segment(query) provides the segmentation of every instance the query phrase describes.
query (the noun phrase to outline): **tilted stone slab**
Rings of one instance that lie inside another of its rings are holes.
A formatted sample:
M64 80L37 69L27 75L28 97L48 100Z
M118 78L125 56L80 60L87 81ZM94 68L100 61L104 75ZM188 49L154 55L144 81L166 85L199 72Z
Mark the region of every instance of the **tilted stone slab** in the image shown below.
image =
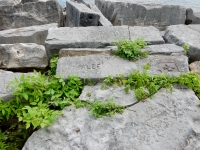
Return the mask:
M113 25L120 25L141 26L154 26L161 30L164 30L167 26L171 25L180 24L185 24L186 8L182 7L183 6L169 4L165 3L148 2L144 2L128 0L95 0L95 3L97 6L108 20L110 20Z
M111 22L104 16L95 4L89 3L90 8L96 12L99 13L100 16L99 23L100 26L113 26Z
M164 37L165 38L167 42L171 43L175 43L176 45L183 46L184 44L188 44L190 47L189 51L187 53L191 62L200 60L200 25L172 25L174 26L169 26L166 31Z
M123 114L117 114L110 117L96 118L89 114L87 108L81 108L77 109L73 106L67 107L63 110L63 115L57 118L57 119L52 125L34 132L29 138L25 144L22 150L31 150L35 149L40 150L45 150L49 149L54 150L69 150L73 149L80 150L105 150L103 149L112 150L162 150L184 150L199 149L200 137L199 132L200 132L199 128L200 116L199 100L195 95L193 91L189 89L180 89L174 88L172 94L165 89L162 89L151 98L153 99L148 99L144 102L140 102L132 107L125 110ZM113 90L113 95L117 94L118 90ZM120 98L127 95L120 93Z
M87 56L63 57L58 60L56 74L61 75L65 79L66 79L68 75L76 75L83 79L87 79L88 78L95 81L99 79L102 79L109 75L117 78L117 74L123 74L126 76L132 72L134 70L138 69L142 70L143 66L147 64L148 63L150 63L150 68L149 72L152 74L158 74L165 73L169 75L178 75L181 73L185 73L189 72L188 65L188 58L185 56L164 56L160 55L156 56L150 56L147 58L141 59L137 61L134 62L125 60L120 58L116 58L115 56L106 56L91 55Z
M60 50L59 54L59 58L63 57L74 56L79 56L94 55L109 55L111 54L111 50L112 48L107 47L105 48L97 48L99 49L95 48L66 48L66 49L64 48Z
M4 30L8 29L25 27L37 25L41 25L53 23L58 23L58 25L62 24L63 20L63 15L61 6L57 0L37 0L39 1L32 2L20 3L15 5L11 4L5 5L7 6L1 5L0 6L0 30Z
M66 22L65 26L71 27L75 27L84 26L82 27L91 26L98 26L98 22L99 22L100 15L86 6L85 4L73 2L74 1L66 1Z
M4 73L0 73L0 98L4 99L3 100L3 102L6 102L10 99L14 97L12 94L12 86L8 88L7 87L9 82L14 80L16 76L16 78L18 78L23 74L21 73L17 73L3 72ZM23 73L26 75L34 75L31 73Z
M44 45L45 40L47 36L48 30L49 28L53 28L58 27L58 25L57 23L53 23L51 24L50 24L34 26L20 28L12 29L1 31L0 32L0 44L6 44L23 43L35 43L40 45Z
M93 102L95 100L101 101L105 102L110 99L113 99L114 102L119 105L124 106L132 104L136 102L137 102L137 100L133 93L135 92L133 90L129 90L129 92L127 93L124 91L125 87L121 86L114 86L110 87L107 89L102 89L102 84L98 83L97 85L93 86L84 86L84 90L83 88L81 95L79 96L79 100L85 101L88 100L91 102ZM89 96L88 94L89 92Z
M9 69L18 69L16 70L31 68L39 69L43 69L47 67L48 63L45 47L41 45L38 45L34 43L17 43L15 44L0 44L0 68Z
M150 43L148 44L161 44L165 43L161 35L160 34L159 30L152 26L146 27L135 26L133 27L129 26L130 38L133 41L138 38L143 38L144 40L145 41Z
M50 57L54 54L58 54L61 48L102 48L108 46L114 45L120 40L125 39L127 40L131 38L133 40L139 37L143 37L145 41L158 44L159 43L160 44L164 43L164 41L160 35L158 30L153 27L136 27L130 28L130 36L129 33L129 27L127 26L101 26L97 27L77 27L71 28L67 27L59 28L49 29L47 38L45 42L45 45L47 52L48 57Z

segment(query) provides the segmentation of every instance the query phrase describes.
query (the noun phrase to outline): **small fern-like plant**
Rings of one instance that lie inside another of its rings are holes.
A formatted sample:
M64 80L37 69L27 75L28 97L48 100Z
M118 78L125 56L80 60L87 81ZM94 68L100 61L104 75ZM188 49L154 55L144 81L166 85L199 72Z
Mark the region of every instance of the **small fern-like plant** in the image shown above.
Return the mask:
M130 60L134 61L140 59L140 58L144 58L148 56L148 52L144 50L141 50L146 46L147 46L148 43L146 42L141 38L137 38L135 41L127 40L122 40L118 42L117 47L117 51L115 51L115 55L116 55L124 59Z

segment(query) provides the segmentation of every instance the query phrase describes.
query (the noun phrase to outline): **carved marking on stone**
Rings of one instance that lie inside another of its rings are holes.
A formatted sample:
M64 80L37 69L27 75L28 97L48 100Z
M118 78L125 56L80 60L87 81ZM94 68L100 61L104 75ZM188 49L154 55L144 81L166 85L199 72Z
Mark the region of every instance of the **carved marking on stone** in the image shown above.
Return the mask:
M175 72L179 72L178 67L177 68L176 63L172 62L163 62L158 64L159 69L164 70L162 71Z

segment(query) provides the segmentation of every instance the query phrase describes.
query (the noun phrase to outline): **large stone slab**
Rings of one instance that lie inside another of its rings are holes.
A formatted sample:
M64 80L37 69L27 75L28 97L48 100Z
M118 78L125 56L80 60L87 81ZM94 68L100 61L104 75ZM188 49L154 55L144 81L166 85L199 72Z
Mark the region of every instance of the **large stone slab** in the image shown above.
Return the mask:
M89 8L84 4L71 1L66 1L66 22L65 26L73 27L77 27L81 26L85 27L86 26L98 26L98 24L100 16L99 14Z
M144 102L141 102L125 110L124 114L117 114L111 117L95 118L89 114L86 108L75 109L73 106L65 108L62 116L58 117L56 121L50 126L35 132L29 137L22 150L31 150L35 149L40 150L59 150L57 149L66 150L74 150L72 149L81 150L123 150L183 150L200 149L200 140L199 132L200 116L199 99L195 96L194 92L188 89L178 89L174 88L172 93L168 92L164 88L155 94L152 99L148 99ZM118 90L117 91L112 91L114 96ZM121 98L127 94L121 94Z
M4 6L2 5L0 5L0 30L4 30L14 28L18 28L36 25L40 25L53 23L57 23L60 25L62 22L63 16L62 12L62 8L58 1L56 0L39 0L35 2L20 3L16 5L12 5L12 4Z
M164 30L167 26L171 25L180 24L185 24L186 8L176 5L169 4L165 3L148 2L144 2L129 0L95 0L95 3L97 6L108 20L110 20L113 25L120 25L141 26L154 26L160 29L160 30Z
M47 38L45 42L45 45L47 52L48 57L50 57L54 54L59 53L60 49L65 48L102 48L108 46L115 45L119 40L123 39L127 39L127 40L131 38L132 40L139 37L144 37L144 40L148 42L161 44L165 42L164 41L157 30L155 28L151 27L139 27L131 28L131 32L129 35L129 27L127 26L100 26L98 27L77 27L71 28L67 27L59 28L49 29ZM146 31L141 31L144 29ZM135 29L136 31L133 30Z
M61 75L65 79L66 79L68 75L76 75L83 79L88 78L92 80L97 80L102 79L107 76L109 75L114 77L118 74L123 74L126 76L132 72L134 70L139 69L143 70L142 69L145 64L150 63L150 68L149 73L154 74L166 73L169 75L179 75L180 73L184 73L189 72L188 65L188 58L185 56L163 56L159 55L154 56L150 56L147 58L141 59L137 61L134 62L125 60L120 58L116 58L115 56L106 56L90 55L89 56L85 56L63 57L58 60L58 61L56 74Z
M43 69L47 67L48 63L45 47L41 45L38 45L34 43L19 43L15 44L0 44L0 68L7 69L18 69L16 70L32 68L39 69Z
M14 97L12 94L12 87L8 88L7 87L7 86L9 82L14 80L16 76L16 78L18 78L23 74L21 73L17 73L3 72L4 73L0 73L0 98L4 99L3 100L3 102L7 102L10 99ZM25 73L25 75L34 75L31 73Z
M99 23L100 26L113 26L111 22L104 16L95 4L89 3L90 9L94 10L95 12L99 13L100 16Z
M143 38L144 40L145 41L149 43L150 44L161 44L165 43L161 35L160 34L159 30L152 26L145 27L135 26L133 27L129 26L130 39L133 41L134 40L138 38L139 37Z
M190 47L189 51L187 53L191 62L200 60L200 25L172 25L174 26L169 26L166 31L164 37L167 42L171 43L175 43L177 45L181 46L185 44L188 44Z
M0 32L0 44L6 44L23 43L35 43L40 45L44 45L45 40L47 36L48 30L50 28L54 28L58 27L58 25L57 23L54 23L50 24L36 26L33 26L20 28L12 29L1 31Z

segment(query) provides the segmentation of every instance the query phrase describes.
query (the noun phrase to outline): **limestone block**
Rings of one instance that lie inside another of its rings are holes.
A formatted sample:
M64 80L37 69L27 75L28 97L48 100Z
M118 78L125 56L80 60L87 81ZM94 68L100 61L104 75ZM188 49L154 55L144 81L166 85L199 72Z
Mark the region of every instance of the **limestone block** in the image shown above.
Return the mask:
M0 68L7 69L16 69L18 70L28 68L44 69L48 64L46 52L44 46L35 44L36 43L18 43L16 44L0 44Z
M76 109L74 106L66 107L63 112L62 116L58 117L56 121L50 126L36 131L29 137L22 150L31 150L35 149L40 150L56 150L60 149L65 150L70 150L74 149L78 150L82 150L86 149L91 150L150 150L181 150L185 149L189 150L194 149L200 149L199 145L200 143L199 127L200 117L199 99L195 95L193 91L189 89L182 89L174 88L172 93L166 91L166 89L162 89L151 98L153 99L148 99L144 102L140 102L132 107L125 110L123 114L117 114L111 117L96 118L89 114L87 108L82 108ZM120 93L118 100L119 100L127 95L124 93ZM118 89L109 94L112 96L117 95ZM132 98L130 95L130 101L135 98L131 92Z
M189 51L187 53L189 57L190 62L199 61L200 59L200 25L172 25L174 26L169 26L166 31L164 37L167 42L177 44L175 45L183 46L184 44L188 44L190 47Z
M86 6L85 4L73 2L71 1L66 1L66 22L65 26L71 27L75 27L84 26L82 27L91 26L98 26L98 22L100 17L100 15Z
M90 8L96 12L99 13L100 17L99 22L99 26L113 26L111 22L104 16L95 4L89 3Z
M92 80L97 81L106 77L109 75L117 78L117 74L122 74L126 76L132 72L132 71L137 69L142 70L143 66L149 63L150 65L149 73L152 74L158 74L165 73L171 76L175 75L179 75L181 73L185 73L189 72L188 65L188 58L185 56L164 56L160 55L150 56L147 58L137 60L139 61L132 62L134 61L129 61L113 56L87 55L89 56L85 56L63 57L58 60L58 61L56 73L57 75L61 75L65 79L70 75L76 75L83 79L88 79Z
M40 25L48 24L52 23L56 23L60 26L63 21L62 7L61 6L57 0L37 0L37 1L30 2L32 1L28 1L25 3L19 3L15 5L11 4L9 4L5 6L0 4L0 30L3 30L15 28L20 28L29 26Z
M19 28L6 30L0 31L0 44L6 44L23 43L35 43L40 45L44 45L45 40L47 36L48 30L49 28L53 28L58 27L58 25L57 23L54 23L50 24L34 26Z
M95 0L95 3L97 6L108 20L110 20L113 25L120 25L141 26L154 26L161 30L164 30L167 26L171 25L180 24L184 24L185 22L186 8L182 7L182 6L156 2L150 2L127 0Z

